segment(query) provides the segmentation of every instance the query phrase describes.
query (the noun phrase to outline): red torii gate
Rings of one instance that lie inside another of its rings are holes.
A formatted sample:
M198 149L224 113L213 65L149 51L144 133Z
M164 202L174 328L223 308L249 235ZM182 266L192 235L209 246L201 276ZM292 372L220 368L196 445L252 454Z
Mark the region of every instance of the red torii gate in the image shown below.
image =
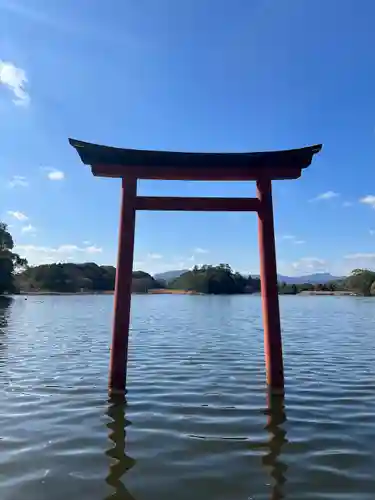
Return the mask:
M283 360L278 293L271 180L296 179L300 177L303 169L310 165L314 154L321 150L322 145L316 145L299 149L269 152L243 153L190 153L123 149L98 145L71 139L70 144L75 148L84 164L90 165L94 176L122 178L122 196L114 307L114 319L110 366L109 389L111 393L124 393L126 389L126 378L132 278L135 224L136 210L204 211L256 211L258 216L261 288L264 331L264 342L267 382L271 390L283 393L284 388ZM257 198L205 198L137 196L137 179L217 181L256 181L257 191Z

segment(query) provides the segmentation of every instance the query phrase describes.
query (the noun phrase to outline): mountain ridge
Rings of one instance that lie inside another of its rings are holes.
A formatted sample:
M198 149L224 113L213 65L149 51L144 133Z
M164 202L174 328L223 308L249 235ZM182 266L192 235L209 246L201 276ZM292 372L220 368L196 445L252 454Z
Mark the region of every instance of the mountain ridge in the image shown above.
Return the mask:
M295 276L292 277L278 274L278 282L284 282L287 284L302 284L306 283L315 284L323 284L327 283L331 281L336 281L345 278L331 275L330 273L323 272L321 273L314 273L305 275ZM157 280L162 280L167 282L179 277L184 273L189 271L187 268L182 270L173 270L155 274L154 277ZM259 277L259 275L251 275L254 277Z

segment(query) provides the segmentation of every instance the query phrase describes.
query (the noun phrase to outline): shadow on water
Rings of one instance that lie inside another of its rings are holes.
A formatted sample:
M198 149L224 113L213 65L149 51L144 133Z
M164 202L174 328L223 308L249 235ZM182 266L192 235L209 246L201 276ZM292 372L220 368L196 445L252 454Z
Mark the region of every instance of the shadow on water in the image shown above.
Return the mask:
M270 436L268 443L268 453L262 457L262 461L263 465L267 470L271 477L273 482L270 500L282 500L285 496L283 489L286 482L286 477L287 465L280 460L280 454L285 443L287 443L286 432L282 425L286 422L285 403L285 399L283 395L268 394L267 401L267 408L265 412L267 419L267 423L265 428L268 432Z
M110 449L107 450L106 455L110 458L112 462L109 467L109 472L106 478L106 482L115 490L104 500L135 500L126 488L121 477L135 465L135 460L130 457L126 454L126 428L132 423L126 417L126 401L124 396L111 396L108 402L108 409L107 413L111 420L107 425L109 432L108 436L113 445Z

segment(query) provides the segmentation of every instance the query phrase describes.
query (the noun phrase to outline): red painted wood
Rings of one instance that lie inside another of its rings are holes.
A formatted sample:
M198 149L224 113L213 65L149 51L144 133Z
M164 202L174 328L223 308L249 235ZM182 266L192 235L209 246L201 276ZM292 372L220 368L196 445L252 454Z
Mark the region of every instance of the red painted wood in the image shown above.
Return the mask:
M258 198L217 198L209 197L205 198L173 197L164 197L138 196L136 199L136 210L154 210L187 211L257 211L260 204Z
M262 169L237 167L229 168L192 168L154 167L131 167L120 165L104 165L96 164L92 166L92 172L94 176L120 178L128 175L132 175L140 179L173 180L219 181L236 181L257 180L263 172L270 178L275 180L290 179L295 179L301 177L301 168L273 168L271 167Z
M271 179L264 178L257 181L257 195L260 202L260 208L258 212L258 221L260 260L261 287L264 331L264 341L267 382L272 390L284 392L284 384L283 360L278 292L275 242L273 212Z
M132 276L134 245L135 221L135 205L137 185L137 179L133 177L123 178L122 185L122 195L119 236L117 269L116 276L114 303L114 319L110 363L109 387L110 393L118 393L125 392L126 386L126 377L130 315Z

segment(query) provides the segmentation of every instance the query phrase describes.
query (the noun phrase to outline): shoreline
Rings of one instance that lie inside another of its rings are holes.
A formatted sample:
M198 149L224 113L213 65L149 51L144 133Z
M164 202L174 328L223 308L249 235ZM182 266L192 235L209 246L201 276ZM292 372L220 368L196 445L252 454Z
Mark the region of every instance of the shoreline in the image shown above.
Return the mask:
M30 296L53 296L100 295L114 295L114 290L109 290L107 291L94 291L72 292L35 291L20 292L19 294L5 295L3 297ZM203 293L189 290L159 289L153 289L146 292L132 292L132 295L211 295ZM302 291L296 294L279 294L279 296L291 296L289 295L300 296L359 296L358 294L348 291ZM229 295L262 295L258 292L254 293L232 294Z
M115 291L100 291L94 292L96 291L78 292L63 292L43 291L23 291L17 294L13 294L12 296L36 296L57 295L61 295L65 296L72 295L113 295Z
M94 291L72 292L65 292L43 291L23 291L18 294L7 295L10 296L60 296L83 295L114 295L114 290L109 290L107 291ZM132 295L157 295L161 294L178 295L205 295L199 292L183 290L163 289L153 289L146 292L132 292Z

